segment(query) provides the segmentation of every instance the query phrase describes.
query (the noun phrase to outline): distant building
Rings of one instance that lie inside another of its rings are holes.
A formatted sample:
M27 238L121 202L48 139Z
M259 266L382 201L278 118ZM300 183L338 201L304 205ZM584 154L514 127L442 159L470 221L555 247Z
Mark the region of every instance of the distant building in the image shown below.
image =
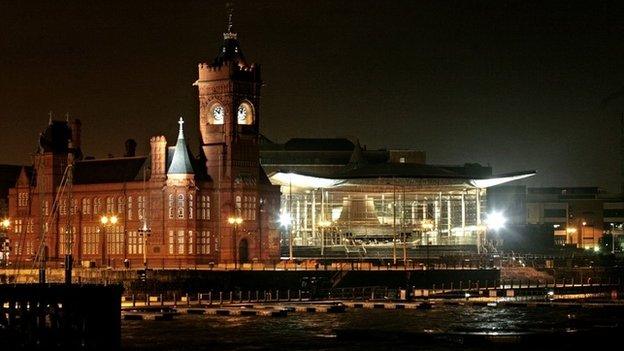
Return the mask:
M500 208L506 213L511 223L519 225L525 224L532 225L546 225L551 227L557 245L568 245L588 249L598 249L605 234L621 237L624 220L624 199L618 194L607 193L596 187L545 187L527 188L523 186L499 186L491 189L488 193L488 201L490 208Z

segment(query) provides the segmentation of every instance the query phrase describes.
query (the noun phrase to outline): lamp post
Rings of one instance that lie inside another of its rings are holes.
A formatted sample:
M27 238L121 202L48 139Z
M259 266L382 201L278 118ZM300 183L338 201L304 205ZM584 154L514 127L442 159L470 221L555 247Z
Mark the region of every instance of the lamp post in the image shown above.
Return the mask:
M148 227L146 222L144 222L143 225L138 231L139 236L142 238L143 264L143 265L146 275L147 269L147 242L148 238L151 234L151 229Z
M236 239L238 226L243 223L243 219L238 216L234 216L236 217L230 217L228 218L228 222L231 226L232 225L233 232L233 236L234 264L234 268L238 270L238 256L237 237Z
M102 253L101 258L102 262L102 266L104 266L106 259L107 254L106 250L107 238L107 233L106 229L111 226L115 225L118 221L118 217L113 214L109 215L102 215L100 218L101 227L102 231L102 241L101 247Z
M425 234L426 252L426 256L425 269L428 269L429 263L429 231L430 231L434 228L434 224L429 220L427 220L422 223L423 233Z
M8 240L8 230L11 224L11 222L7 217L0 222L0 227L2 230L0 237L1 242L0 243L2 251L2 265L6 267L7 265L8 267L8 255L9 251Z
M292 231L288 229L291 227L292 223L292 218L289 212L286 212L279 215L279 222L281 226L285 228L288 233L289 237L289 260L292 261L293 259L293 244Z
M571 244L573 240L572 241L572 237L575 233L576 235L577 229L574 227L569 227L567 228L566 229L567 236L566 239L566 244ZM578 246L578 243L577 244Z

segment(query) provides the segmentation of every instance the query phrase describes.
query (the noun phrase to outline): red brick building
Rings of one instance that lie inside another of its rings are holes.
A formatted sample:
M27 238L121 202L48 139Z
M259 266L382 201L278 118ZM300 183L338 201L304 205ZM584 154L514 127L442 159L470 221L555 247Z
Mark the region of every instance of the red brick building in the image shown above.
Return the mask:
M30 265L36 258L43 232L43 251L48 261L61 261L70 248L77 263L106 267L120 267L126 262L132 267L142 267L144 248L150 266L188 267L203 264L279 260L279 237L276 222L280 204L280 187L271 185L259 162L260 67L245 60L234 32L225 32L222 50L212 62L199 64L199 78L195 83L199 91L199 126L201 134L201 152L196 158L190 151L184 137L183 122L180 118L179 135L175 145L169 145L163 135L150 138L151 151L149 156L134 156L134 143L129 140L125 157L100 159L82 159L80 121L51 121L41 136L33 167L23 168L16 185L9 192L9 215L12 220L11 240L11 261L16 265ZM142 232L151 234L145 245ZM106 217L107 223L103 224L102 217Z

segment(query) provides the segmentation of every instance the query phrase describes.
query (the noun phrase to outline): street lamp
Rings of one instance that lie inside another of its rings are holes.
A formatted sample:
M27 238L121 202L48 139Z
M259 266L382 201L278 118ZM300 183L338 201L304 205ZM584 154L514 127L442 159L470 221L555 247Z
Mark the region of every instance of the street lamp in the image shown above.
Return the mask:
M426 257L425 268L428 269L429 263L429 232L434 229L434 223L430 220L424 220L422 224L422 230L425 235L426 251Z
M492 231L497 232L505 227L506 222L507 224L507 219L501 211L495 211L488 214L485 220L486 228L486 236L489 230L494 230ZM481 255L482 247L486 240L485 235L482 239L480 236L480 232L478 230L477 235L477 245L478 253ZM502 239L498 235L499 245L501 241L502 243Z
M577 231L578 230L574 227L570 227L566 228L567 237L566 238L566 244L571 244L572 242L572 238L571 238Z
M102 252L101 256L102 266L104 266L106 259L106 253L107 237L106 228L115 225L118 221L118 217L113 214L109 215L101 215L100 220L102 231L102 241L101 248Z
M291 213L285 212L280 214L279 219L280 225L288 230L292 223L292 218L290 214ZM292 231L288 231L289 237L289 260L293 261L293 244Z
M228 222L231 226L232 225L233 230L233 234L234 246L233 244L234 252L234 264L235 264L234 268L236 269L238 268L237 263L238 265L238 254L237 239L236 237L238 226L243 223L243 219L241 217L237 216L235 217L230 217L228 218Z
M146 222L144 222L143 225L138 231L139 236L142 238L143 250L143 264L145 272L146 275L147 273L147 242L148 238L151 234L151 229L148 227Z

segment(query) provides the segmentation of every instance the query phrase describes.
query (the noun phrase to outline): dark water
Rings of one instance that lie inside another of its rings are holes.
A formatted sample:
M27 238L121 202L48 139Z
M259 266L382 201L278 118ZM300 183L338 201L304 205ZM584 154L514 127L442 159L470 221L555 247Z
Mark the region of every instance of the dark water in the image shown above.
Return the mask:
M380 349L449 350L461 349L480 350L520 349L524 350L585 348L592 345L605 345L610 340L617 340L623 335L624 313L620 310L578 308L570 309L547 307L522 308L510 307L437 306L430 310L384 310L350 309L340 314L312 314L292 313L283 318L191 315L178 315L174 321L124 321L122 325L122 344L125 350L323 350ZM511 335L504 338L484 339L483 334Z

